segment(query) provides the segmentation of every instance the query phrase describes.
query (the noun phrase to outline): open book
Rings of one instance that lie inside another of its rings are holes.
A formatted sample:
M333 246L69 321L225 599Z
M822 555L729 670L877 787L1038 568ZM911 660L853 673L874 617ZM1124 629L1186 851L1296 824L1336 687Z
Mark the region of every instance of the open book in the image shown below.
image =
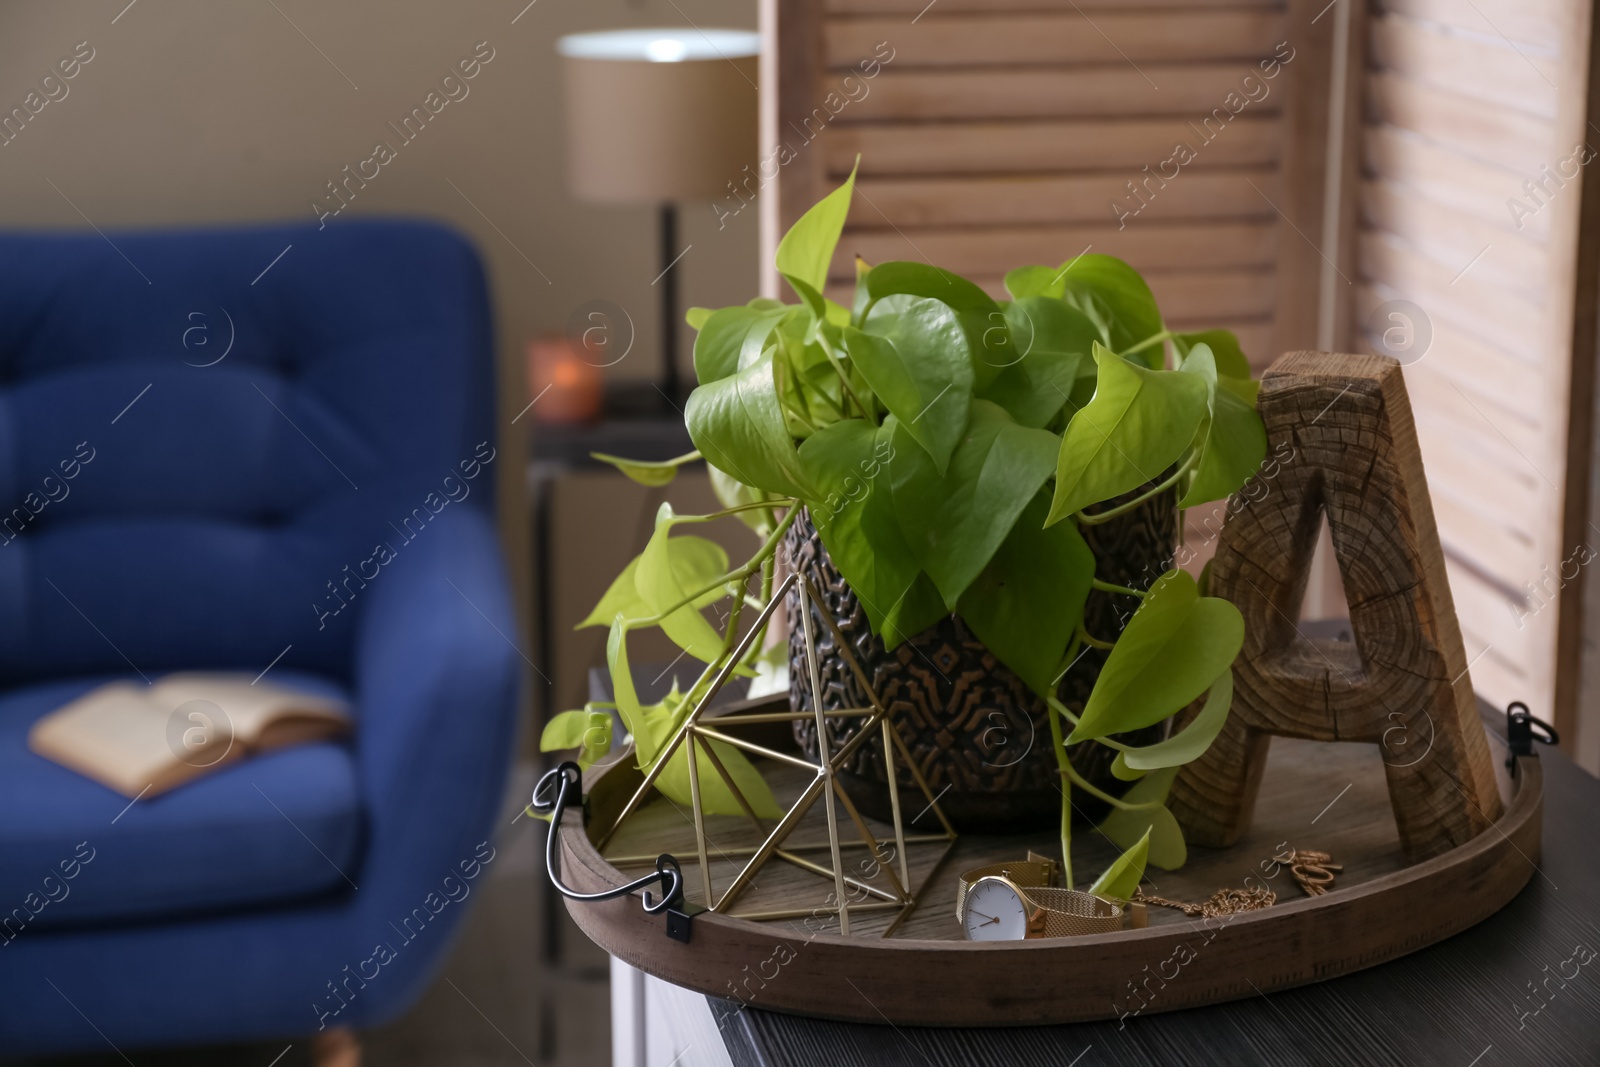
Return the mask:
M28 733L30 750L131 797L153 796L255 752L336 736L349 730L351 721L346 703L265 682L251 683L247 674L185 672L166 675L151 686L125 681L105 684L38 720Z

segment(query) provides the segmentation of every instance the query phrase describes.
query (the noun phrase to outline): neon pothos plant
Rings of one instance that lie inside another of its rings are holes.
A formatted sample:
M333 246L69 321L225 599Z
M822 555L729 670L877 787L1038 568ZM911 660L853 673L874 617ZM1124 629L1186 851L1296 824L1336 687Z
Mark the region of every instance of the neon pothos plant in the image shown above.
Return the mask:
M1185 841L1164 801L1178 768L1207 749L1227 716L1244 625L1238 610L1174 569L1140 590L1102 582L1082 533L1171 492L1180 510L1224 498L1242 486L1265 456L1266 442L1247 362L1231 332L1179 333L1166 328L1148 286L1129 265L1106 255L1081 255L1056 267L1027 266L1005 276L1010 301L997 301L969 280L920 262L858 263L852 308L821 295L853 192L853 176L796 222L777 248L776 264L799 302L757 299L744 306L690 311L698 383L685 414L697 451L661 464L607 458L639 482L662 485L683 465L704 459L724 511L682 516L663 504L652 537L581 625L609 626L607 653L616 702L641 768L649 767L733 652L742 611L760 609L772 595L774 555L805 504L833 561L858 596L874 631L890 649L952 611L1047 704L1063 789L1060 841L1070 881L1071 790L1099 797L1112 811L1098 828L1127 851L1092 887L1110 896L1130 896L1147 862L1169 870L1185 861ZM642 706L628 670L627 635L655 625L705 667L690 688ZM593 705L555 717L544 734L544 748L584 747L588 761L608 750L611 718ZM1093 589L1137 597L1141 604L1115 639L1085 629L1084 602ZM1109 653L1089 699L1078 714L1057 698L1057 683L1087 645ZM1112 772L1133 785L1119 798L1086 781L1067 758L1072 746L1093 743L1117 750ZM760 549L735 567L722 548L685 528L734 515L760 535ZM758 771L736 750L721 745L716 755L761 815L780 813ZM1199 715L1160 743L1133 747L1112 736L1161 723L1204 697ZM741 814L719 775L702 770L701 795L708 813ZM658 780L663 793L687 804L690 775L682 748ZM702 612L724 598L729 605L719 630ZM754 651L735 669L747 675L760 666Z

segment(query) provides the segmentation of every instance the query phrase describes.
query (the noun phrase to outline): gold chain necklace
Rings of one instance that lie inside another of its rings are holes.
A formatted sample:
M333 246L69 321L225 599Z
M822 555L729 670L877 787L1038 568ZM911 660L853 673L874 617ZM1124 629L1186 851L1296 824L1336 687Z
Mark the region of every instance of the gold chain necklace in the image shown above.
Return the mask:
M1274 891L1262 887L1249 889L1229 888L1220 889L1205 902L1199 904L1172 900L1144 894L1141 890L1136 890L1132 902L1175 908L1190 916L1210 917L1262 909L1275 903L1278 897ZM1273 857L1273 861L1289 868L1296 882L1308 896L1323 895L1333 883L1336 872L1342 871L1342 866L1331 862L1331 854L1321 851L1291 849L1284 853Z

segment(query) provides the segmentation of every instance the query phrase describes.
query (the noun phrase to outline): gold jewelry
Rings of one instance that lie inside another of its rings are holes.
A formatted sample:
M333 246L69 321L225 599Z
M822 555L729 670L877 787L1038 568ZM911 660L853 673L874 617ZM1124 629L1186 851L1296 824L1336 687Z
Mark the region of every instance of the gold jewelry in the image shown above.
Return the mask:
M1265 908L1276 902L1276 893L1263 887L1247 889L1220 889L1203 904L1186 903L1148 895L1137 889L1131 902L1152 904L1178 909L1190 916L1200 915L1210 917ZM1322 851L1290 849L1273 857L1273 862L1288 868L1300 888L1310 897L1325 894L1335 881L1335 872L1342 872L1342 865L1332 863L1330 854Z
M1277 900L1275 892L1263 888L1243 889L1226 888L1217 890L1204 904L1194 904L1148 895L1136 889L1132 902L1169 907L1183 911L1186 915L1212 917L1233 913L1260 909L1272 905Z
M1307 895L1314 896L1325 894L1335 881L1335 872L1342 872L1342 865L1331 863L1331 855L1323 851L1289 849L1286 853L1273 857L1275 862L1289 867L1293 877Z

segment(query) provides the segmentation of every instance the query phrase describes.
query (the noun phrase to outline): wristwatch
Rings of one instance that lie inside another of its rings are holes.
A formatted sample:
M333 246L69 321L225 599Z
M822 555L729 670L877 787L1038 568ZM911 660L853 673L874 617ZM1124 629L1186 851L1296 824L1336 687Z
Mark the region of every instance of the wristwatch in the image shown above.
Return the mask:
M1123 911L1117 904L1089 893L1048 885L1054 878L1055 864L1049 860L1033 860L991 865L966 872L960 879L956 914L968 941L1020 940L1117 931L1123 926Z

